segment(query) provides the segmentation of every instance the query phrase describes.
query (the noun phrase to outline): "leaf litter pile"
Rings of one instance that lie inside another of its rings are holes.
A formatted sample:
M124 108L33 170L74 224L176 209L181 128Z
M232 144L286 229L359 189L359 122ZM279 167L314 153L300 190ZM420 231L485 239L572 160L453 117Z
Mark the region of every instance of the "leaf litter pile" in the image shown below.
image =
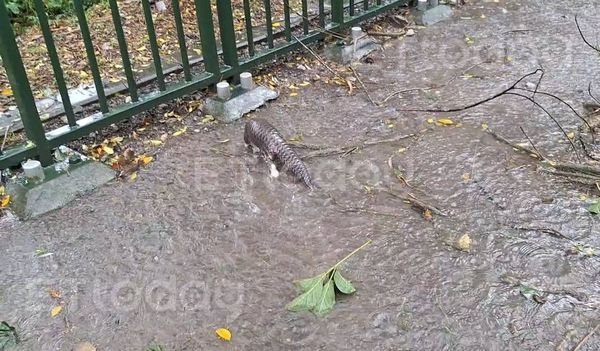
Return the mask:
M67 85L71 87L92 85L93 79L87 60L86 53L79 26L75 17L69 17L49 21ZM105 83L115 83L125 81L120 53L108 2L102 2L89 8L86 14L102 78ZM35 98L41 98L53 95L57 91L50 61L40 27L36 25L21 29L17 41ZM117 1L133 69L138 76L152 66L152 57L141 2L136 0ZM169 1L164 1L166 11L152 10L153 19L161 58L164 65L179 63L179 48L172 6ZM180 10L184 28L188 53L191 57L200 57L202 53L194 2L193 0L180 0ZM13 95L4 67L0 64L0 112L7 112L9 105L14 104ZM245 21L242 0L232 0L234 27L238 41L245 41ZM250 0L253 27L260 26L264 27L266 20L263 0ZM272 17L276 20L283 18L283 2L271 2ZM212 2L215 34L219 36L216 2ZM301 9L301 0L291 0L290 5L292 11L297 12ZM273 27L280 26L280 22L274 22Z

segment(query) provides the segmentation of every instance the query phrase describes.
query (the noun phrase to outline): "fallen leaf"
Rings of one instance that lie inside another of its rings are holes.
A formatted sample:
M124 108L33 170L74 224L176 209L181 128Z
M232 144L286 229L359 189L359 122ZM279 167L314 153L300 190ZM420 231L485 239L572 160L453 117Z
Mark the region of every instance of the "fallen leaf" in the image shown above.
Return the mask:
M55 306L51 311L51 317L55 317L61 313L63 309L63 307L61 306Z
M434 119L430 118L428 120L427 118L427 123L432 124L434 123Z
M97 350L95 346L89 342L82 342L78 344L77 344L73 350L74 351L95 351Z
M5 348L8 349L12 346L19 344L20 340L15 328L4 321L0 322L0 348L1 346L3 351Z
M55 299L59 299L61 297L61 293L57 290L49 287L48 292L51 298Z
M573 132L569 132L568 134L567 132L567 137L571 140L573 140L575 137L575 133Z
M211 123L215 121L215 118L211 115L206 115L201 121L200 123L202 124L206 124Z
M489 124L483 123L481 125L482 130L487 130L489 126L487 125Z
M463 173L462 179L466 182L470 180L471 178L470 174L469 173L465 173L464 175Z
M0 91L0 93L1 95L6 96L12 96L13 94L13 92L11 88L7 88Z
M433 217L432 213L430 209L426 209L423 213L423 217L427 220L431 220Z
M186 126L181 129L173 133L174 134L172 135L176 137L181 135L184 134L187 130L187 126Z
M346 294L351 294L355 292L356 290L352 284L346 278L342 276L340 272L336 268L333 278L336 287L341 293Z
M597 200L591 204L588 208L588 211L593 214L600 214L600 200Z
M231 332L227 329L223 328L220 328L215 331L215 332L219 338L220 338L226 341L230 341L232 337L232 336Z
M138 176L137 172L133 172L130 176L129 178L131 182L136 181L136 180L138 177Z
M437 123L446 126L452 125L455 123L450 119L446 118L442 118L437 120Z
M299 95L297 92L293 92L289 94L290 97L294 97Z
M10 204L11 198L9 195L5 195L5 196L0 197L0 208L4 208L8 206Z
M456 245L456 248L462 251L469 252L470 250L471 243L471 239L469 235L468 234L464 234L464 235L460 237Z
M149 140L144 142L144 143L147 144L154 146L159 146L163 144L163 141L159 140Z
M102 145L102 149L106 154L110 155L114 154L114 149L111 147L107 145L102 144L104 145Z
M144 165L146 165L150 163L153 159L153 157L152 156L142 155L138 157L138 163Z
M526 299L534 301L537 303L542 304L546 302L546 301L545 297L543 297L541 292L534 288L522 285L520 288L520 292Z

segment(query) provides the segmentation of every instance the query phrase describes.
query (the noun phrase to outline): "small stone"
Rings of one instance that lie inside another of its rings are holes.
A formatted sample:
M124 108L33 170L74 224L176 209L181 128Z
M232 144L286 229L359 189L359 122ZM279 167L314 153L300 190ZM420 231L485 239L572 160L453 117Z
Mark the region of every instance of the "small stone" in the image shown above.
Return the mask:
M161 0L160 0L155 3L156 9L159 12L163 12L167 10L165 3Z
M408 31L407 29L406 36L413 36L415 35L415 31L413 29L409 29Z

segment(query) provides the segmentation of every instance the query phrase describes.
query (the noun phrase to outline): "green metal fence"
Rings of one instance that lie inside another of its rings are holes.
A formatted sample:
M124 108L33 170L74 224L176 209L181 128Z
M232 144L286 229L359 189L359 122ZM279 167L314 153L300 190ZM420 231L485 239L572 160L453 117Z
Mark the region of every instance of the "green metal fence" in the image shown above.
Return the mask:
M326 31L340 32L345 28L375 16L389 9L406 4L408 0L369 1L339 0L317 0L316 15L309 16L308 0L301 0L301 23L296 27L292 26L290 0L283 0L283 30L274 34L271 10L273 0L263 0L266 19L266 47L257 45L251 21L250 0L243 0L242 6L245 19L245 41L242 50L236 41L231 0L216 0L216 14L212 9L210 0L194 0L198 28L201 45L203 69L193 71L189 60L178 0L171 0L181 61L182 80L166 84L162 62L149 0L141 0L156 78L155 83L156 91L140 95L133 71L117 0L108 0L127 84L128 102L110 107L101 74L82 0L74 0L74 7L96 92L99 112L92 115L76 114L71 103L61 64L53 38L43 0L34 0L37 15L66 117L66 125L46 131L38 111L4 0L0 0L0 55L5 68L28 142L8 148L0 153L0 169L11 167L28 158L38 158L45 166L52 162L52 149L178 97L194 92L253 68L280 55L284 55L307 44L324 38ZM217 16L219 35L215 34L213 16Z

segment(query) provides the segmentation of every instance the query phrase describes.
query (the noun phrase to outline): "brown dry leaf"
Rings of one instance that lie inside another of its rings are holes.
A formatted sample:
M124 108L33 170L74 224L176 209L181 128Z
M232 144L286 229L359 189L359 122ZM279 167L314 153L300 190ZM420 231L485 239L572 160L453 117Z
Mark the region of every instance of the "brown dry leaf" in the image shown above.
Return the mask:
M57 290L49 287L48 292L51 298L55 299L59 299L61 297L61 293Z
M56 306L51 309L51 317L55 317L61 313L63 309L63 307L61 306Z

